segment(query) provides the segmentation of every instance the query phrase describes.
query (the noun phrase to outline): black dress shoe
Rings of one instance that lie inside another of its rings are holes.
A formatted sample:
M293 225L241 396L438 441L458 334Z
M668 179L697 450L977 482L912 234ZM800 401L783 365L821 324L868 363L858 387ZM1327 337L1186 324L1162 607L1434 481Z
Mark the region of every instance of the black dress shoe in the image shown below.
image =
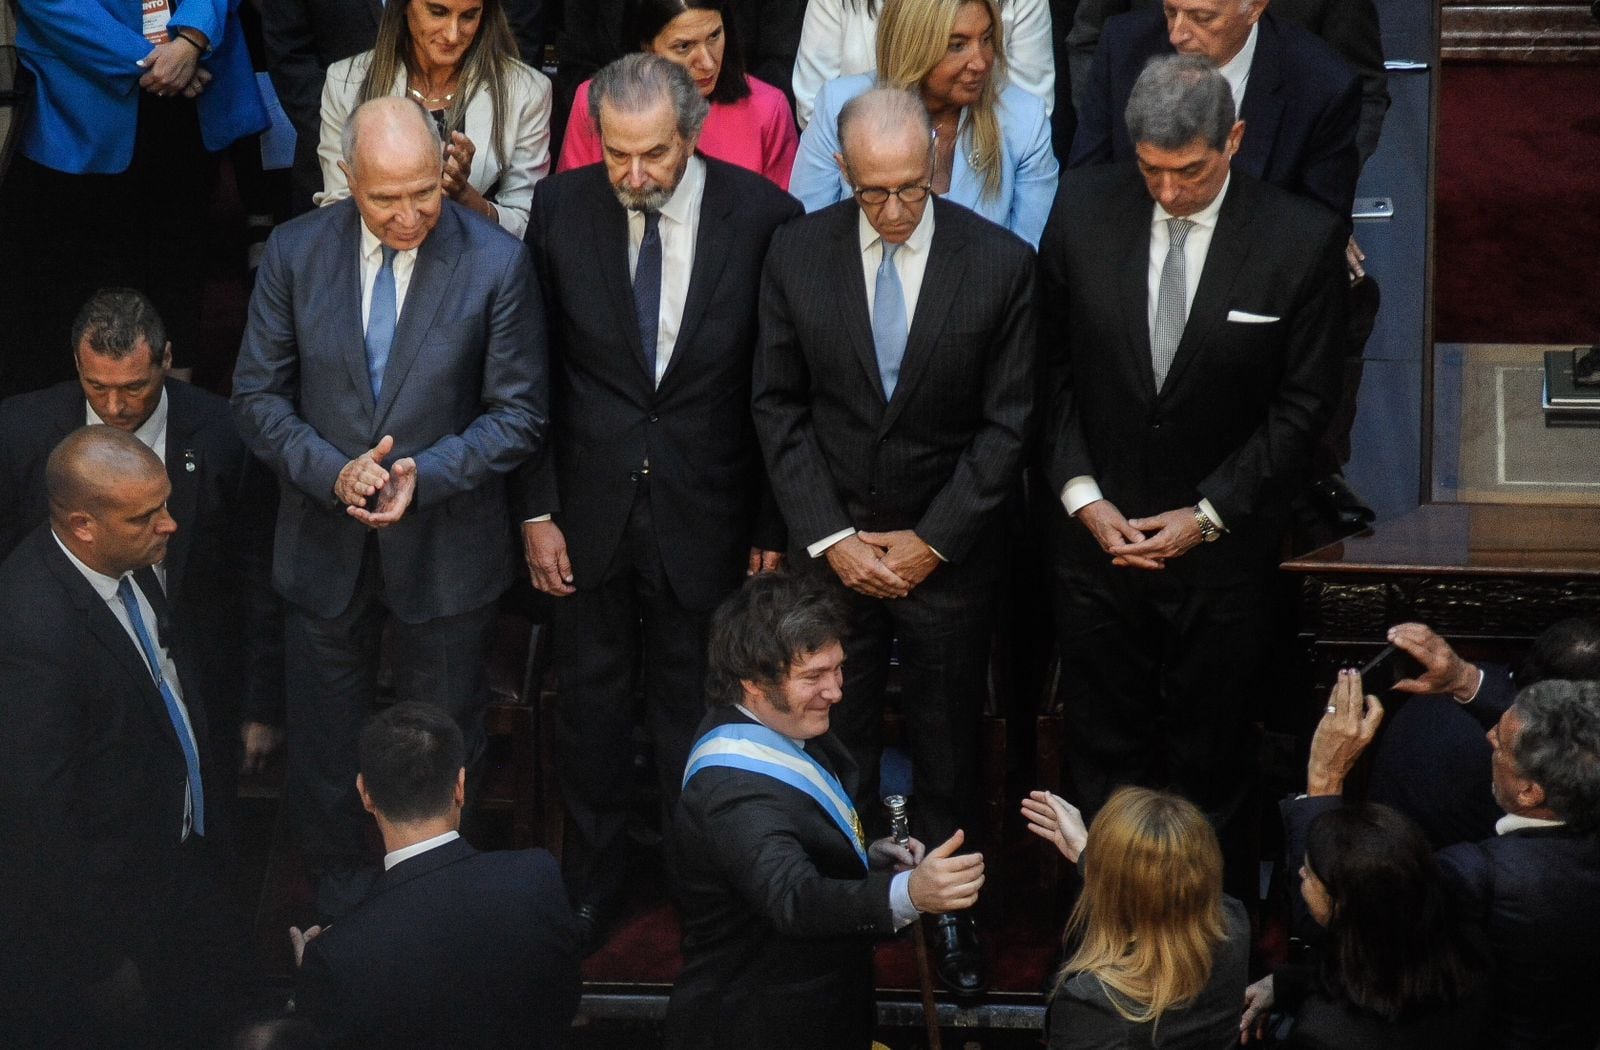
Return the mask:
M582 957L587 958L604 946L608 932L602 919L600 907L591 903L577 905L574 911L579 929L579 945Z
M979 944L976 923L972 916L947 914L939 917L935 925L933 939L929 946L933 954L937 971L943 984L960 998L980 997L988 988L988 975L986 961Z
M1336 473L1317 478L1311 484L1310 489L1313 499L1325 515L1335 524L1351 528L1365 528L1375 520L1375 513L1350 486L1342 475Z

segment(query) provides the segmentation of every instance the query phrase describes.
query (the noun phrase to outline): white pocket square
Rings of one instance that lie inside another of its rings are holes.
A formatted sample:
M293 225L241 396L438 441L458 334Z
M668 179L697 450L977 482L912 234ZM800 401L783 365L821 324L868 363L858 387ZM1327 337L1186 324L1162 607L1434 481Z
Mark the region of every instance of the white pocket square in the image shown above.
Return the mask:
M1230 310L1227 316L1227 322L1233 322L1251 324L1260 324L1275 323L1281 320L1280 317L1253 313L1239 310Z

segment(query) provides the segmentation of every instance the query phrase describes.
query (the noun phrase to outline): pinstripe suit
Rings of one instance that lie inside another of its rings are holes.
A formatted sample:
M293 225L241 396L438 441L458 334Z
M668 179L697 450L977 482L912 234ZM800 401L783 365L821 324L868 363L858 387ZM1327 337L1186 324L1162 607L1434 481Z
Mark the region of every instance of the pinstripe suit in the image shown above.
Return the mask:
M796 564L826 573L825 562L807 557L805 547L846 528L875 531L911 529L947 560L904 600L882 601L848 591L853 610L846 666L846 702L835 712L834 726L864 774L858 795L864 814L877 814L878 730L891 641L897 638L916 775L921 837L936 843L953 831L971 799L972 744L983 693L996 585L1002 564L996 512L1018 479L1033 401L1035 342L1033 253L1022 240L954 203L933 200L935 225L928 262L893 398L885 398L876 359L863 277L857 206L851 199L794 221L777 231L764 270L754 382L754 414L775 495L785 519Z

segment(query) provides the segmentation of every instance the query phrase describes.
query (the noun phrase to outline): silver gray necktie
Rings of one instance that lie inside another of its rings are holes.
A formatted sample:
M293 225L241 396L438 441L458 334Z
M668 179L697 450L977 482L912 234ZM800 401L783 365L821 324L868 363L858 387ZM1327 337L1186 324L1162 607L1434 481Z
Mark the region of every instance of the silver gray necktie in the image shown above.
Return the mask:
M1186 262L1183 245L1195 222L1181 218L1167 219L1169 234L1169 246L1161 271L1151 349L1155 388L1160 392L1172 364L1186 324Z

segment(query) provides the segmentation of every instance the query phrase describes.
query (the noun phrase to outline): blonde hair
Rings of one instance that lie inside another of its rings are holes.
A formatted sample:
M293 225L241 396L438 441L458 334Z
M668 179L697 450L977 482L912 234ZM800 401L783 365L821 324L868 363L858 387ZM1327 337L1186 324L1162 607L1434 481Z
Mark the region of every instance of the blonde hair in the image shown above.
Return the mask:
M980 4L990 16L995 61L977 101L970 107L969 124L973 168L983 175L983 196L993 198L1001 188L1002 135L998 112L1000 92L1008 74L998 0L886 0L877 26L876 47L877 78L879 85L919 91L924 80L948 54L950 37L961 9L969 3Z
M1222 856L1215 832L1195 805L1173 794L1140 788L1124 788L1115 793L1093 820L1081 862L1085 888L1067 924L1067 939L1081 938L1081 944L1063 968L1056 989L1077 973L1090 974L1100 981L1117 1013L1133 1023L1156 1021L1168 1009L1186 1005L1205 987L1211 976L1214 950L1227 934L1222 909Z
M488 90L492 106L491 145L498 164L504 168L510 155L509 139L515 131L510 118L510 81L517 58L517 44L499 0L484 0L477 29L461 60L456 93L444 116L448 128L460 130L468 102L481 90ZM390 95L396 78L408 70L407 61L412 45L407 13L414 0L390 0L384 6L371 59L359 93L359 103Z

